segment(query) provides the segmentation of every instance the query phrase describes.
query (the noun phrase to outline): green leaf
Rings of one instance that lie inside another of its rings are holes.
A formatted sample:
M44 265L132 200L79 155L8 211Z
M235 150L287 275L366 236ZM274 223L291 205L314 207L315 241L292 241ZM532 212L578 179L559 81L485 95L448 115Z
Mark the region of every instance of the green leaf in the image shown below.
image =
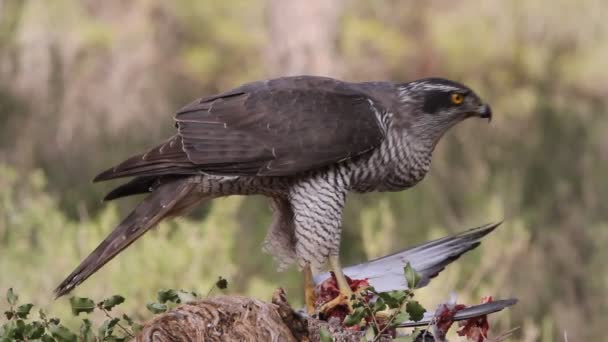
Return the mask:
M19 318L27 319L28 316L33 306L33 304L29 303L28 304L24 304L19 306L16 310L16 313Z
M421 277L419 273L413 268L409 262L408 262L404 268L404 273L408 286L409 289L415 289L419 283L421 279Z
M357 308L350 314L345 317L343 324L346 326L353 326L359 324L361 321L365 316L365 309L363 308Z
M228 285L228 281L224 278L220 276L218 280L215 284L217 288L218 288L221 290L227 289Z
M373 307L373 311L374 313L376 312L385 310L386 306L387 306L383 298L379 297L375 302Z
M24 335L25 337L26 330L26 326L25 322L21 319L20 319L16 321L15 329L14 330L13 335L16 339L20 339L23 340Z
M392 322L392 325L397 326L395 325L399 325L399 324L409 320L410 318L410 317L409 313L405 312L399 312L395 317Z
M368 286L365 290L365 291L370 292L374 294L378 294L378 291L374 288L376 287L374 287L370 285L371 286Z
M78 316L80 312L90 313L94 311L95 307L95 303L92 299L81 297L75 297L75 296L70 298L70 302L73 315Z
M408 295L405 291L391 291L387 294L397 302L399 306L407 299Z
M48 328L52 335L57 341L62 342L76 342L77 340L77 335L71 332L69 329L62 325L57 325L51 324Z
M131 317L126 314L123 314L122 316L123 320L125 320L130 327L134 322L134 321Z
M396 308L400 308L403 302L407 297L407 294L403 291L388 291L390 292L386 292L378 293L379 298L382 298L385 303L392 309Z
M321 342L333 342L333 338L331 334L326 328L322 327L319 331L319 337Z
M426 310L418 301L412 300L413 301L409 301L406 305L406 312L410 315L410 319L417 322L418 321L422 320L423 317Z
M45 331L45 327L39 322L35 321L30 324L26 327L26 336L29 340L41 338L44 334Z
M110 311L116 306L122 304L125 300L124 296L118 295L114 295L110 297L97 304L100 308Z
M17 293L15 292L14 292L13 288L9 288L7 292L7 300L10 305L13 306L17 304L18 298L19 297Z
M90 320L88 319L83 319L80 328L80 332L79 341L82 342L94 342L95 340L95 336L92 329L92 324Z
M105 341L107 337L112 335L113 333L114 327L119 323L120 319L118 318L113 318L108 320L107 320L100 326L99 331L99 337L104 339L103 340Z
M172 289L168 289L170 290L163 290L159 291L157 296L160 303L172 302L176 303L179 301L179 297L176 290Z
M166 304L156 303L148 303L146 306L147 309L153 313L156 314L162 313L166 311L167 310L167 306Z
M360 307L364 307L365 305L361 300L357 300L351 303L353 309L360 308Z
M17 325L15 321L10 321L8 322L2 326L3 336L9 341L13 338L15 337L15 330L17 327Z

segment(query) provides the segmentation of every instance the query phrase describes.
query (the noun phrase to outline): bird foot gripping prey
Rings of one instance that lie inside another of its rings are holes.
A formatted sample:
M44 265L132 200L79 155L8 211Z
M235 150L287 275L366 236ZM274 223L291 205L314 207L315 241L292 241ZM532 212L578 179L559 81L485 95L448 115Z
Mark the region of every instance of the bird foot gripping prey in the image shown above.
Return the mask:
M350 301L353 296L352 294L340 292L336 297L328 302L324 303L319 309L319 311L324 317L328 317L336 308L341 307L347 307L347 313L351 313L353 310L353 306Z
M408 262L418 272L421 278L416 287L422 287L428 284L431 279L436 276L449 264L468 251L478 246L482 238L494 230L501 223L492 223L457 234L428 242L424 244L366 262L340 269L336 256L334 262L330 262L333 272L329 272L318 274L313 277L309 267L304 267L306 308L309 315L313 315L321 310L324 318L333 317L344 318L352 308L350 291L361 297L366 297L364 290L371 285L376 291L382 292L407 289L404 272L404 267ZM344 279L344 291L340 291L340 274ZM336 299L340 294L344 294L340 298Z
M345 279L348 285L348 289L344 290L340 289L339 283L335 274L331 271L331 277L327 279L316 287L314 291L315 296L314 307L324 319L329 321L332 318L336 317L342 322L347 315L353 312L353 302L362 297L369 300L368 295L365 290L370 286L367 279L355 280L345 276Z
M309 295L310 291L305 292L307 303L309 313L318 311L320 315L328 320L332 317L338 317L341 323L347 315L353 312L353 301L356 301L369 286L369 283L365 280L361 280L355 281L345 276L340 265L338 256L329 256L328 260L331 270L332 268L331 276L328 280L322 283L315 289L313 302ZM305 270L305 279L312 279L312 275L308 266ZM314 307L311 311L310 302L314 303ZM312 284L312 281L305 284Z

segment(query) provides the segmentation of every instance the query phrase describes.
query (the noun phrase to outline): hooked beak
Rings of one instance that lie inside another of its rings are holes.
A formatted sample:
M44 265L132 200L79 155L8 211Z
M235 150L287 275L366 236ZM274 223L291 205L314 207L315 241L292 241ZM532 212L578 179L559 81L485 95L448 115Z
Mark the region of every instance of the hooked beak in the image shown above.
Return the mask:
M490 122L492 118L492 111L489 105L485 104L481 106L478 112L479 113L479 117L488 119L488 122Z

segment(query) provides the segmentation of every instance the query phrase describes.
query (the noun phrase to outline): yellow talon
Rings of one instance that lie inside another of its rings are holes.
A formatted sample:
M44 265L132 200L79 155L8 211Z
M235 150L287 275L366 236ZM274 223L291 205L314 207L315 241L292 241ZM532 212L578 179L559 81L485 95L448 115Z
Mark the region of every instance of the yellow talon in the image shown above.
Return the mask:
M346 295L347 294L340 293L339 295L330 301L322 305L319 311L323 313L327 313L333 309L338 306L342 306L343 305L348 307L348 313L353 312L352 302L351 304L350 296Z

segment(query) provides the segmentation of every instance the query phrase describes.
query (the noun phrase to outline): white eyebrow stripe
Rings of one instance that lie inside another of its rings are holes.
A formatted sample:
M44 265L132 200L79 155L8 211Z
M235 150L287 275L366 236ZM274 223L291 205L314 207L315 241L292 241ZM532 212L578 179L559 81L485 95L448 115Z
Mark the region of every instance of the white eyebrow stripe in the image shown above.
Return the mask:
M433 90L444 91L448 92L462 90L461 88L443 84L432 84L424 82L415 82L410 89L415 90Z

